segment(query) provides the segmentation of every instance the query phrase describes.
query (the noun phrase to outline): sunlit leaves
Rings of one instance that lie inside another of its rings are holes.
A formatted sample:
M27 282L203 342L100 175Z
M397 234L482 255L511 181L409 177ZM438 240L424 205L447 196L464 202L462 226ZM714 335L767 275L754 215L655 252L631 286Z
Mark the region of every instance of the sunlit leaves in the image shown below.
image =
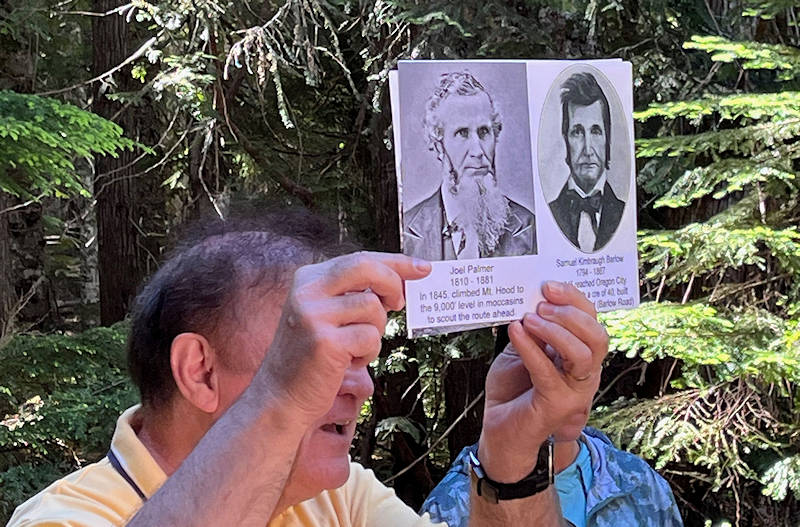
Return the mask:
M787 495L791 492L795 499L800 500L800 455L794 455L782 459L776 462L766 471L761 479L764 485L763 493L778 501L785 499Z
M665 277L667 283L681 283L689 280L694 275L751 265L764 269L767 255L777 256L787 272L800 273L800 235L795 228L775 230L769 227L757 225L750 228L728 228L706 223L694 223L675 231L644 231L640 239L641 260L647 264L647 278L654 279Z
M792 46L731 40L717 36L694 36L683 48L703 52L716 65L702 85L710 87L705 95L650 106L634 116L648 126L659 125L657 134L637 141L637 157L646 160L639 180L654 206L672 208L664 215L684 218L676 228L641 231L639 245L645 283L659 301L646 302L638 310L604 315L615 350L648 362L663 360L672 366L658 399L622 400L596 413L595 422L624 446L656 461L656 465L697 478L707 478L713 489L741 488L741 478L761 483L763 493L779 501L800 487L798 423L791 409L798 404L797 387L800 382L800 320L800 256L798 162L800 154L800 92L796 91L800 74L800 51ZM754 13L775 14L780 1L753 0ZM715 70L723 80L711 83ZM734 85L723 79L737 79Z
M125 371L125 339L127 328L123 323L110 328L97 328L78 335L19 335L0 351L0 468L0 517L8 517L14 508L33 493L63 474L78 468L78 464L97 459L105 454L119 413L136 402L137 397Z
M715 199L720 199L734 192L741 191L754 184L761 182L784 181L795 180L795 173L782 167L771 166L767 163L759 163L749 159L725 159L706 166L694 168L685 172L675 181L670 189L655 202L656 207L665 206L675 208L688 206L695 200L710 195Z
M698 122L703 117L717 116L721 121L729 121L741 118L756 120L764 119L774 121L800 117L800 92L794 91L786 91L777 93L755 94L739 94L723 96L714 96L696 100L672 102L652 105L646 110L634 113L635 119L643 121L655 117L661 117L671 119L682 117Z
M705 387L722 382L731 382L741 378L751 378L764 383L800 382L800 348L787 344L787 338L792 331L786 321L764 310L751 309L721 314L717 308L703 303L678 304L653 302L643 304L638 310L617 312L603 316L613 338L612 346L630 357L638 356L648 361L660 358L675 358L681 360L681 373L674 382L677 386Z
M690 41L684 44L685 49L696 49L705 51L711 54L711 60L719 62L732 62L738 60L744 69L758 69L779 70L779 80L790 80L800 74L800 50L789 46L774 45L751 42L735 42L719 36L693 36Z
M54 99L0 90L0 190L25 198L47 195L64 196L80 193L88 195L75 171L73 160L79 157L89 158L94 155L107 155L116 156L121 149L132 149L138 145L133 141L124 137L122 129L117 125L94 114Z
M800 119L794 118L785 120L760 123L752 125L722 130L716 129L711 131L693 134L640 139L636 143L637 156L643 158L665 155L675 157L688 154L705 153L718 157L723 153L742 155L751 155L800 135Z
M737 485L739 478L757 479L758 475L746 460L753 451L776 447L777 443L769 438L768 434L774 434L783 428L769 410L769 397L748 383L736 382L686 390L652 399L622 399L605 408L596 408L590 424L604 430L616 444L654 460L657 468L662 468L671 463L679 468L672 472L683 472L693 477L707 478L713 490Z

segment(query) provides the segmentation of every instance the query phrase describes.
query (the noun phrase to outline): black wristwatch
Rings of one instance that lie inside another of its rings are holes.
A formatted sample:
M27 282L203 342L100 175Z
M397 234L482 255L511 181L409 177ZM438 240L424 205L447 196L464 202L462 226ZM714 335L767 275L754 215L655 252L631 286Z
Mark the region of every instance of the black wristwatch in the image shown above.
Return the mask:
M553 452L553 441L549 439L540 447L536 464L530 474L518 482L514 483L499 483L488 478L475 452L470 451L470 461L472 476L472 484L476 486L476 494L493 503L497 503L502 500L510 500L528 497L538 493L546 489L554 483Z

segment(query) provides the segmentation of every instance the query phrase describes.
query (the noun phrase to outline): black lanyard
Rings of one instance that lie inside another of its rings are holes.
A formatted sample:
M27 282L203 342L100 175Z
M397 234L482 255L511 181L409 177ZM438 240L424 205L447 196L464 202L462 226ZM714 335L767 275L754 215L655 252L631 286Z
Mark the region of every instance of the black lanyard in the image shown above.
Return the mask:
M122 466L119 460L112 450L108 451L107 456L112 466L119 474L132 488L143 501L147 501L147 497L144 493Z

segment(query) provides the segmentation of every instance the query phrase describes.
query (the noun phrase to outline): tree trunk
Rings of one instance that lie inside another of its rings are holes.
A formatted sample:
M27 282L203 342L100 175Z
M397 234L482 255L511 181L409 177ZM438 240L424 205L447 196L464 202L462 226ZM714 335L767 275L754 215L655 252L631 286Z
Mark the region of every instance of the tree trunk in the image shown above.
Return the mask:
M79 205L77 213L81 216L80 229L80 284L80 301L84 306L97 304L99 299L98 255L97 244L97 216L91 213L91 200L80 197L75 199ZM92 188L92 173L87 171L85 172L82 164L81 171L86 188Z
M138 226L137 189L138 180L135 176L134 153L125 151L118 158L104 157L97 159L94 186L98 235L98 261L100 292L100 317L102 325L109 325L124 318L130 303L144 274L144 259ZM93 75L101 75L128 58L128 27L123 16L111 15L104 17L98 17L93 20ZM94 96L93 111L104 118L113 119L120 124L127 135L131 136L135 126L134 115L130 108L120 113L123 105L111 101L105 96L104 89L108 87L106 83L97 83ZM127 91L132 86L129 68L125 68L114 75L119 91ZM120 5L119 0L93 0L93 9L97 12L106 12Z
M382 251L399 252L400 248L400 235L396 172L395 168L394 151L388 149L384 141L385 134L389 132L389 128L391 124L391 113L387 111L379 113L372 114L370 126L373 132L370 136L366 151L367 159L364 182L368 189L373 206L370 210L375 214L374 220L371 224L375 226L377 248ZM383 108L389 108L390 104L387 86L383 91L381 103ZM393 145L394 149L399 146Z
M12 277L11 246L10 234L8 224L8 213L4 214L0 213L0 347L4 342L6 337L10 337L12 309L16 302L17 298L13 285ZM4 192L0 191L0 211L7 209L10 205L10 196Z
M37 202L9 213L8 227L12 253L12 278L17 297L24 299L16 314L17 322L25 329L42 325L46 326L52 323L57 312L54 300L52 285L45 272L46 247L43 219L43 203ZM12 205L17 204L17 200L12 199Z
M450 362L444 379L446 424L453 423L481 392L484 388L486 376L489 368L486 358L479 357L474 359L454 360ZM477 442L482 426L484 402L479 401L470 409L453 429L447 438L451 463L463 447Z

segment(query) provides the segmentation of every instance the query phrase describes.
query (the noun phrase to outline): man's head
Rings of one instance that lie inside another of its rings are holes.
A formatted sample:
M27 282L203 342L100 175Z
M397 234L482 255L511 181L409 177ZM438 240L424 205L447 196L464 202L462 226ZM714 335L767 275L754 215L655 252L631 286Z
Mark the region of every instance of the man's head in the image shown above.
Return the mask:
M571 176L582 189L588 192L596 183L604 171L609 168L611 123L609 105L605 95L592 74L583 72L572 75L561 85L562 125L562 134L565 142L567 153L566 161L570 168Z
M300 266L322 261L355 249L353 245L340 243L335 225L301 210L252 209L229 216L226 220L212 220L195 226L178 246L141 292L134 307L128 347L128 362L131 375L140 392L145 416L163 421L165 416L181 415L182 423L174 432L186 434L188 442L196 442L249 385L271 344L294 272ZM353 368L347 372L333 407L305 437L286 491L304 499L322 490L341 485L349 473L348 453L360 407L372 391L372 383L365 368Z
M428 148L436 153L438 159L446 170L450 180L451 190L457 190L462 178L467 177L480 177L490 174L494 177L495 167L494 160L496 143L502 128L502 122L490 95L475 77L467 71L450 73L442 75L439 85L426 103L425 114L423 121Z
M495 149L502 126L500 116L490 95L475 77L467 71L450 73L442 75L439 85L426 103L426 110L423 122L428 148L436 154L442 174L442 184L454 200L462 203L465 213L459 220L464 225L474 227L478 233L482 252L493 252L506 221L508 207L505 198L498 188L495 165Z

